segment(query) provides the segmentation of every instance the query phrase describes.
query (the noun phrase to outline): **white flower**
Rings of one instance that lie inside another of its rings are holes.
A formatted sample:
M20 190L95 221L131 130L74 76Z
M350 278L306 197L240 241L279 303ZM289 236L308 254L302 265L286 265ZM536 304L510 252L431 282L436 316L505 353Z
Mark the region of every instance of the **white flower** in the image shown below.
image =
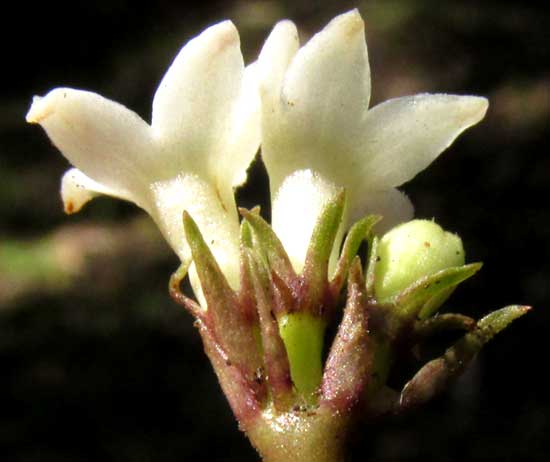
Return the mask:
M76 168L70 169L62 179L62 195L67 213L75 212L97 194L106 194L134 202L151 215L174 250L185 263L190 260L190 250L183 236L182 213L186 209L195 220L232 286L238 286L238 220L233 189L245 181L247 168L258 148L260 140L259 99L254 73L255 64L244 67L237 30L231 22L225 21L209 28L184 46L163 78L153 99L152 120L150 125L124 106L93 93L66 88L56 88L42 98L36 97L27 115L27 121L40 124L63 154Z
M262 156L269 174L272 199L272 224L298 271L302 269L309 239L319 213L328 198L343 186L347 192L346 221L340 234L344 232L349 223L369 213L384 215L383 225L385 230L412 217L413 208L408 198L395 188L411 179L430 164L464 130L482 119L488 106L487 100L479 97L438 94L425 94L391 99L367 111L371 94L370 73L363 21L358 11L354 10L337 17L300 49L295 25L288 21L277 24L264 46L259 59L260 90L262 101Z

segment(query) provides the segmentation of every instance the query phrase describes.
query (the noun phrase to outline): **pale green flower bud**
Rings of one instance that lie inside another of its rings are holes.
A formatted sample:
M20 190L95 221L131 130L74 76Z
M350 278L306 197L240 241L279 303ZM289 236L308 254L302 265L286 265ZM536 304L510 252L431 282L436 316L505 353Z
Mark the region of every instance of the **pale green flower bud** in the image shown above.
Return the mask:
M395 296L419 279L447 268L464 265L465 259L462 241L458 235L445 231L435 222L428 220L414 220L393 228L381 238L377 250L377 259L375 271L375 295L381 301Z

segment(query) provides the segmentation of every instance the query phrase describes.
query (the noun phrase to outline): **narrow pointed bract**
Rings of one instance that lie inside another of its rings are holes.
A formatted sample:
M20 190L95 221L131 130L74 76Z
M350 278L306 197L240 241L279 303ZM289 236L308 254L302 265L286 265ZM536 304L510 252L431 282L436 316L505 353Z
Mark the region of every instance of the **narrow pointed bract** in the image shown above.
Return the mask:
M269 224L258 215L244 209L240 209L240 212L250 225L253 231L255 239L259 242L271 267L284 282L291 286L296 278L296 274L293 269L288 256L281 242Z
M440 357L429 362L420 369L417 373L405 386L401 394L400 403L401 409L406 410L421 405L445 389L451 381L459 376L467 365L476 355L484 345L516 319L526 314L532 308L525 306L513 305L493 312L478 321L477 326L451 347Z
M329 262L335 248L334 244L339 230L344 211L345 201L345 193L342 191L328 201L317 221L316 226L313 230L305 261L303 273L303 278L307 293L307 302L312 312L316 312L315 306L320 307L328 303L324 299L328 296Z
M252 251L247 249L244 252L251 277L260 324L263 354L265 365L265 378L269 384L275 409L279 412L287 411L293 402L292 389L292 383L290 373L290 367L284 343L280 336L278 324L272 311L274 300L274 295L272 291L272 284L267 269L263 267L260 258L254 258Z
M421 278L412 284L397 296L394 301L395 305L399 308L400 313L404 318L411 319L415 318L420 315L428 303L434 299L439 299L440 295L445 293L472 276L480 270L482 265L479 262L459 267L452 267ZM420 319L425 319L434 313L425 311Z
M188 213L184 211L183 220L186 237L191 249L193 259L207 305L207 311L204 318L206 327L213 332L214 337L224 350L229 361L239 367L248 378L253 377L258 369L262 367L262 362L253 333L254 320L249 318L241 309L237 295L232 289L225 278L195 223Z
M354 259L361 244L364 240L369 238L373 227L380 221L381 217L374 215L370 215L356 222L351 228L344 242L340 256L337 263L336 269L331 280L331 290L334 296L338 294L342 288L344 281L348 274L348 271Z

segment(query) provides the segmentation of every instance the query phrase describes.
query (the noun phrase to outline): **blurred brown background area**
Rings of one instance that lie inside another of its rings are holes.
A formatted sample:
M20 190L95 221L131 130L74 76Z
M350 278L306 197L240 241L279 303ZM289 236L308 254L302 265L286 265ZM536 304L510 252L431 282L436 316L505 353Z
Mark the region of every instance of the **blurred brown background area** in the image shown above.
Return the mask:
M60 177L68 165L38 127L25 125L24 118L32 96L61 85L91 90L123 103L149 121L151 100L158 82L180 47L207 26L229 17L237 24L247 62L253 60L274 22L287 17L297 22L304 42L337 14L357 6L365 19L373 82L373 105L390 97L423 92L444 92L487 96L492 104L484 122L464 134L438 161L403 188L415 203L418 217L435 218L445 227L462 235L469 261L484 261L483 271L457 291L446 307L476 316L511 303L532 304L535 310L489 344L461 381L446 394L415 414L370 425L358 437L354 460L384 461L411 460L546 460L549 450L548 349L546 339L550 323L550 217L548 203L550 176L549 138L550 114L549 26L545 2L401 0L339 1L267 0L202 2L103 0L92 2L46 2L8 6L2 18L2 84L0 91L0 459L7 461L43 462L208 460L215 461L258 461L257 456L237 429L201 347L191 319L167 295L167 281L178 262L145 214L131 205L110 199L96 199L77 216L64 216L58 192ZM266 204L267 184L260 164L253 166L255 177L239 194L242 205Z

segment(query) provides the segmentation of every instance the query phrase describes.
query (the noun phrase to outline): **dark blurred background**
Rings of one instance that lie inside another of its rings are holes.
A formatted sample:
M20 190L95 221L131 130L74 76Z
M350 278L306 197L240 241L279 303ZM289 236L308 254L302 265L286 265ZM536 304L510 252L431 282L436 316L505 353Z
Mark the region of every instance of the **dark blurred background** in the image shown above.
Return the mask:
M162 461L193 460L256 462L258 458L236 426L205 357L190 317L167 295L167 280L178 263L146 215L132 205L109 199L96 199L79 215L64 217L58 192L60 177L68 165L39 128L23 122L32 96L61 85L92 90L123 103L149 120L152 97L158 82L182 44L209 25L229 17L238 26L246 59L253 60L273 23L282 18L291 18L299 25L303 42L335 15L357 6L365 17L373 80L373 105L388 98L427 91L485 95L492 103L486 119L461 137L438 161L403 188L412 197L419 217L435 218L445 227L462 235L470 261L484 261L483 271L457 291L447 307L476 316L512 303L532 304L536 309L490 343L457 385L417 413L365 427L352 460L386 461L411 460L465 461L484 460L547 460L549 452L548 348L545 338L550 328L550 216L548 206L550 174L549 27L545 2L398 0L360 2L283 0L177 2L165 0L155 2L103 0L92 2L11 3L1 17L2 77L0 100L0 459L7 462ZM238 194L243 205L265 204L267 188L260 164L255 166L256 178Z

